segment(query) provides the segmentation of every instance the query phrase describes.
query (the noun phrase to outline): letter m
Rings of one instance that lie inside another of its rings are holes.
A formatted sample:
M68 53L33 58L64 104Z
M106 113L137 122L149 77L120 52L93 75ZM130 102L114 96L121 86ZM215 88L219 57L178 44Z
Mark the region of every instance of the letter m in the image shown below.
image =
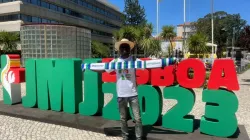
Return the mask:
M37 88L37 94L38 108L43 109L41 110L46 110L50 109L56 111L62 111L69 113L74 113L78 112L78 106L82 99L82 78L81 63L82 63L81 59L37 59L36 62L36 66Z

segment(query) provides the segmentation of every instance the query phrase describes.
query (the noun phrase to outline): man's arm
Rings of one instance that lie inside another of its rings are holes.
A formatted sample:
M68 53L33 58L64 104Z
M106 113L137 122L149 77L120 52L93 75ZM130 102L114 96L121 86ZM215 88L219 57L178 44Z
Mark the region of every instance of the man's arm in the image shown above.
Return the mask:
M106 72L109 73L113 72L115 70L92 70L92 71L100 73ZM114 59L110 62L109 63L115 62L115 59Z

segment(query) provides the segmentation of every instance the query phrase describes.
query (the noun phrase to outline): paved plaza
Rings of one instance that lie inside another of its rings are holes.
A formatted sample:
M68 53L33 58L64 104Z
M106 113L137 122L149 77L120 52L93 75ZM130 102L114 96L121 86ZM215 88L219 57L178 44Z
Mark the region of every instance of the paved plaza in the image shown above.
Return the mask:
M51 140L109 140L120 140L120 137L107 137L103 134L96 133L88 131L80 130L63 126L33 121L0 115L0 139L3 140ZM239 108L237 114L238 122L240 125L244 125L247 131L248 135L250 135L250 69L244 73L238 76L240 87L240 91L236 92L239 102ZM198 119L204 114L204 108L205 104L202 101L202 89L194 89L196 96L196 102L191 114L195 115L195 118ZM170 100L164 100L163 113L167 112L172 106L176 104L176 101ZM105 95L105 105L109 102L112 97L113 96ZM22 86L22 95L25 96L25 82ZM2 95L2 85L0 88ZM3 100L1 94L0 100Z

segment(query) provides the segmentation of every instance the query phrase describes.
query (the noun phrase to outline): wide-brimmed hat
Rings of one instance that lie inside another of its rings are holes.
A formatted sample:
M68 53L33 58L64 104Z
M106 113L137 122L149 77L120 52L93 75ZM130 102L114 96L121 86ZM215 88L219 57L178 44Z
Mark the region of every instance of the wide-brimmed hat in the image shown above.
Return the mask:
M116 43L115 44L115 49L118 51L120 47L121 44L128 44L130 46L130 50L132 50L134 48L135 44L127 39L123 38L125 39L123 39L120 41Z

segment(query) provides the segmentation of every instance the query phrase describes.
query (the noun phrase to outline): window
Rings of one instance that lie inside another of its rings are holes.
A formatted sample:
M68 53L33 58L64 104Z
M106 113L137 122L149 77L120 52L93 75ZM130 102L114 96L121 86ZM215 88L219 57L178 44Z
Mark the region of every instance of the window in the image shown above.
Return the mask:
M21 15L21 19L24 21L28 22L32 22L32 17L30 16L25 15Z
M9 21L18 20L20 18L19 15L16 14L14 15L0 16L0 21Z
M42 19L42 23L48 23L48 20L46 19Z
M97 11L99 14L100 10L97 6Z
M92 5L90 4L88 4L88 8L92 9Z
M58 22L52 20L51 23L57 24Z
M97 11L97 7L93 6L93 10L96 11Z
M83 5L83 1L82 0L78 0L78 4L82 6Z
M50 9L56 11L57 11L57 6L53 4L50 4Z
M45 8L49 8L49 3L42 1L41 4L41 6Z
M24 0L24 2L31 3L31 0Z
M85 1L81 1L83 2L83 6L87 7L87 3Z
M69 9L65 9L65 13L70 15L71 11Z
M31 1L30 3L41 6L42 7L56 11L67 14L73 16L81 18L87 20L96 24L101 24L110 27L117 28L117 26L108 23L98 19L94 18L93 17L78 13L79 12L72 11L72 10L57 6L58 5L50 4L49 3L39 0L23 0L26 1ZM109 12L103 9L96 7L89 3L85 3L87 2L84 0L70 0L77 3L81 3L78 5L83 5L89 8L94 11L96 11L102 14L115 19L116 17L116 16ZM32 21L31 17L29 20L27 17L24 17L24 20L30 22ZM37 19L34 19L35 22L37 22ZM4 1L2 0L0 0L0 1Z
M37 0L31 0L31 3L35 5L37 4Z
M32 17L32 22L36 23L40 23L39 18L37 17Z
M61 7L57 7L57 11L61 13L63 13L63 8Z

